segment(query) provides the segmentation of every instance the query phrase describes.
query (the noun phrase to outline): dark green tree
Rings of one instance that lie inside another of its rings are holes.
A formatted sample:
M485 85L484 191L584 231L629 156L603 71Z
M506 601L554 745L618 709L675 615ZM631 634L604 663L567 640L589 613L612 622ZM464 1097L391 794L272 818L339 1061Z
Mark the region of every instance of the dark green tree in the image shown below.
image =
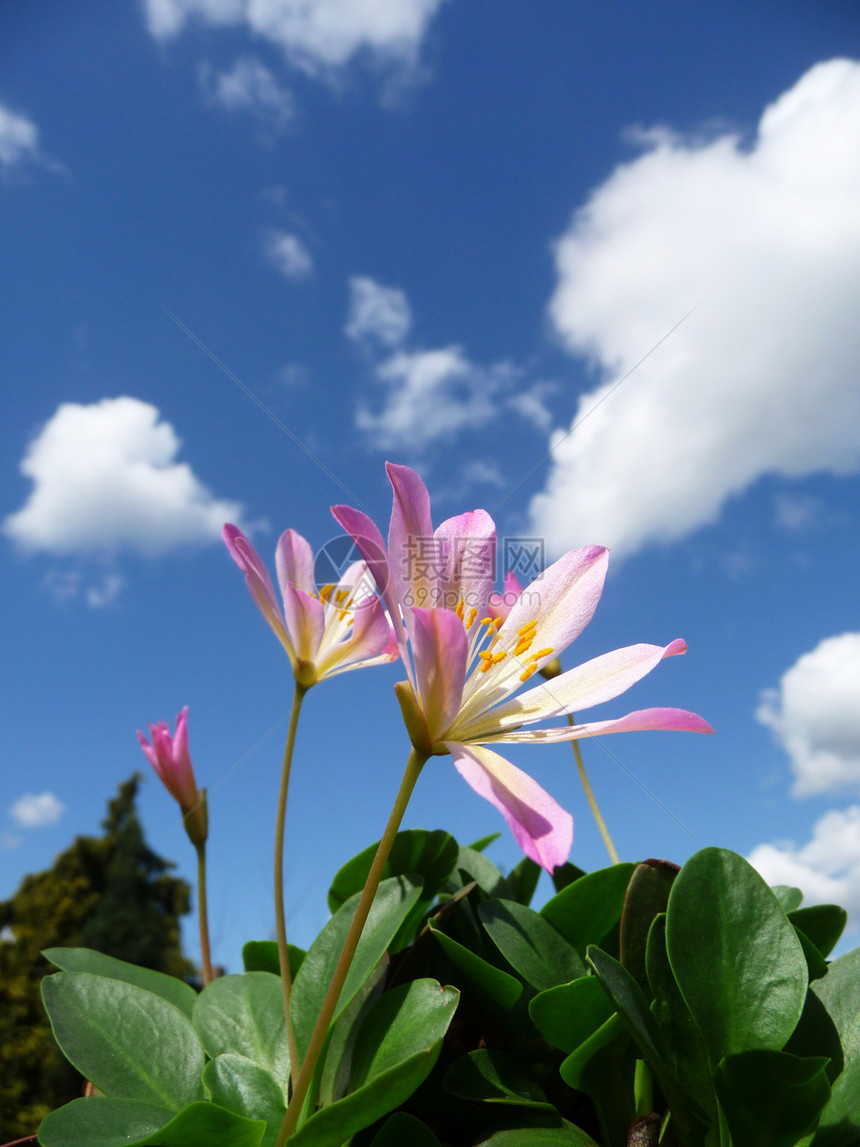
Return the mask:
M186 979L194 975L193 965L181 954L179 918L190 911L190 889L188 883L169 874L174 865L148 848L135 808L140 775L134 774L110 801L102 837L78 837L47 871L26 877L10 901L0 902L0 928L5 933L0 945L0 1140L33 1133L46 1113L82 1093L84 1081L65 1060L53 1040L40 997L40 980L55 969L40 953L51 946L86 946L125 960Z

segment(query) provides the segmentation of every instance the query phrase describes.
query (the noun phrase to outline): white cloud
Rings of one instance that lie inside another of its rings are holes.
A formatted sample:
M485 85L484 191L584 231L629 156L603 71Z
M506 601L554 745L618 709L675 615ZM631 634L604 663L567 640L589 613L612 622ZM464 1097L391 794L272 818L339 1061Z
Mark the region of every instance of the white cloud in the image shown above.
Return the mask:
M264 38L278 45L293 64L311 73L343 66L360 52L367 52L377 59L407 65L414 64L427 26L444 0L145 0L148 29L156 38L165 39L178 35L188 20L194 18L215 26L244 25L250 34Z
M570 352L588 356L607 381L580 399L573 434L552 436L555 451L546 489L531 504L532 523L555 553L582 542L601 542L628 553L652 541L669 542L716 518L726 500L767 472L796 478L821 470L843 475L860 467L860 326L855 319L860 277L860 63L842 59L816 65L764 112L751 145L725 134L706 142L685 142L665 130L651 134L651 150L618 168L575 216L556 248L558 284L550 305L550 316ZM598 408L612 386L695 305L697 310Z
M275 130L282 130L295 116L295 104L291 92L280 84L272 72L254 56L244 56L237 59L231 69L217 73L207 64L200 66L199 80L207 101L231 111L243 111L251 114Z
M546 402L547 398L558 392L558 384L550 382L542 381L534 384L528 389L522 390L508 398L507 403L513 409L522 417L533 424L540 432L548 432L552 422L552 416Z
M38 129L32 121L0 104L0 166L7 169L39 156L38 137Z
M348 337L359 342L366 339L373 340L387 347L399 346L406 338L412 325L411 310L405 293L397 288L383 286L369 277L354 276L349 279L350 300L345 332Z
M792 532L800 532L813 528L818 522L821 512L821 505L818 499L808 496L779 494L774 498L775 518L776 525L780 528Z
M813 650L805 654L782 676L778 689L764 691L756 715L759 721L772 729L778 741L788 754L795 777L793 791L796 796L805 796L860 784L860 633L848 632L824 640Z
M45 792L40 794L25 794L11 806L11 814L20 827L27 828L39 827L55 824L65 810L65 806L52 792Z
M225 520L240 521L244 512L238 502L217 500L195 475L188 464L174 461L181 444L171 424L161 420L158 408L130 396L103 399L91 405L63 403L31 442L19 467L35 486L23 507L5 519L1 529L26 551L42 551L55 555L100 555L127 548L147 554L160 554L172 548L217 540Z
M807 904L834 903L846 908L849 918L848 929L852 930L860 924L860 807L855 805L843 810L828 811L815 823L810 841L800 847L789 841L758 845L747 858L770 885L783 884L801 888Z
M263 243L263 253L272 265L287 278L296 281L306 278L313 273L313 260L307 248L297 235L272 229L265 237Z

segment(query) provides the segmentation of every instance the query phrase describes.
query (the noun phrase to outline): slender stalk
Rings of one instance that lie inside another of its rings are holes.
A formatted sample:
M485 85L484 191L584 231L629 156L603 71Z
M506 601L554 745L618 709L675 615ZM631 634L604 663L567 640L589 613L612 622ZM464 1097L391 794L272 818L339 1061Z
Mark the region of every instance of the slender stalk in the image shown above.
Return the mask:
M601 834L611 860L614 864L619 863L620 858L601 814L586 771L578 741L574 739L571 743L579 775L591 810ZM576 724L575 717L568 713L567 720L572 727Z
M294 1088L275 1146L283 1147L294 1131L314 1075L318 1059L322 1051L334 1013L399 827L419 775L428 757L414 748L410 753L402 780L384 832L378 847L337 965L308 1045L307 1052L298 1077L294 1079Z
M212 982L213 974L211 959L208 920L205 845L205 841L201 841L195 845L197 857L198 916L201 954L203 985L205 987Z
M292 987L285 919L283 875L284 838L288 791L294 746L301 706L308 688L296 681L293 702L284 753L277 811L274 860L274 890L277 942L285 1017L290 1056L290 1078L295 1079L300 1070L298 1050L292 1023L290 1006Z

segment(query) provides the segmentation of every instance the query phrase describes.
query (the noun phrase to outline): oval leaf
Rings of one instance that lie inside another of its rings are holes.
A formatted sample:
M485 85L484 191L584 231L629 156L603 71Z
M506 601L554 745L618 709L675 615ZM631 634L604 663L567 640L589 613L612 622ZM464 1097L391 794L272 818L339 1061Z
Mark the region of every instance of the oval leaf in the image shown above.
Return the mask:
M439 930L430 924L430 931L452 962L464 975L479 996L504 1011L510 1010L516 1003L523 991L523 984L513 976L489 963L466 947Z
M431 900L453 870L459 856L459 846L450 834L441 830L431 831L415 829L398 832L383 873L384 878L415 873L424 878L423 898ZM328 894L328 909L334 914L351 897L363 889L378 847L378 841L347 862L336 874Z
M283 1091L279 1082L265 1067L241 1056L226 1053L207 1063L203 1073L203 1081L214 1103L232 1112L253 1120L265 1120L266 1131L261 1141L261 1147L274 1147L286 1110Z
M621 863L585 875L566 887L543 906L540 913L583 957L589 944L599 944L620 919L627 887L637 865L630 863Z
M538 913L519 903L507 900L487 900L479 905L478 914L486 930L499 950L514 969L540 992L586 975L586 969L576 949L566 941L552 925Z
M530 1016L543 1037L553 1046L568 1054L584 1043L614 1014L614 1008L597 978L593 976L585 976L572 982L540 993L529 1004Z
M738 1144L755 1144L764 1147L792 1147L815 1126L820 1112L829 1099L830 1089L825 1072L827 1060L822 1057L803 1059L783 1052L756 1050L729 1056L719 1064L714 1074L714 1085L734 1142Z
M245 1057L267 1068L284 1087L289 1076L289 1052L280 979L268 972L247 972L217 978L210 983L198 998L194 1012L194 1025L208 1054L212 1059L230 1053Z
M182 1010L190 1020L198 993L189 985L183 981L160 972L138 966L91 949L54 947L46 950L42 953L55 966L66 972L85 972L132 984L161 996Z

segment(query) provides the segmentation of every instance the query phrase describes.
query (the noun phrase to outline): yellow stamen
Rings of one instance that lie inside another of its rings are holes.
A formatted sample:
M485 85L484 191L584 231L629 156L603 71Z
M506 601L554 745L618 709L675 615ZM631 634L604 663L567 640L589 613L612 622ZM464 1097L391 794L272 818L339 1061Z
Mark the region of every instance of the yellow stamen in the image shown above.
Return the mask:
M523 682L527 681L537 670L537 664L533 664L523 671L520 676L520 680Z
M472 607L469 615L468 620L465 624L467 629L471 628L475 620L477 613L476 607Z
M527 652L533 643L534 639L534 634L532 633L519 638L514 650L514 655L518 657Z
M518 635L523 636L534 630L538 623L536 617L522 626L518 631Z
M464 612L465 604L463 600L459 600L455 609L456 614L460 619L462 621L464 617Z
M545 648L532 654L527 658L527 662L536 661L544 657L553 653L553 648Z
M334 587L333 583L320 587L319 594L319 599L327 604L329 603Z

